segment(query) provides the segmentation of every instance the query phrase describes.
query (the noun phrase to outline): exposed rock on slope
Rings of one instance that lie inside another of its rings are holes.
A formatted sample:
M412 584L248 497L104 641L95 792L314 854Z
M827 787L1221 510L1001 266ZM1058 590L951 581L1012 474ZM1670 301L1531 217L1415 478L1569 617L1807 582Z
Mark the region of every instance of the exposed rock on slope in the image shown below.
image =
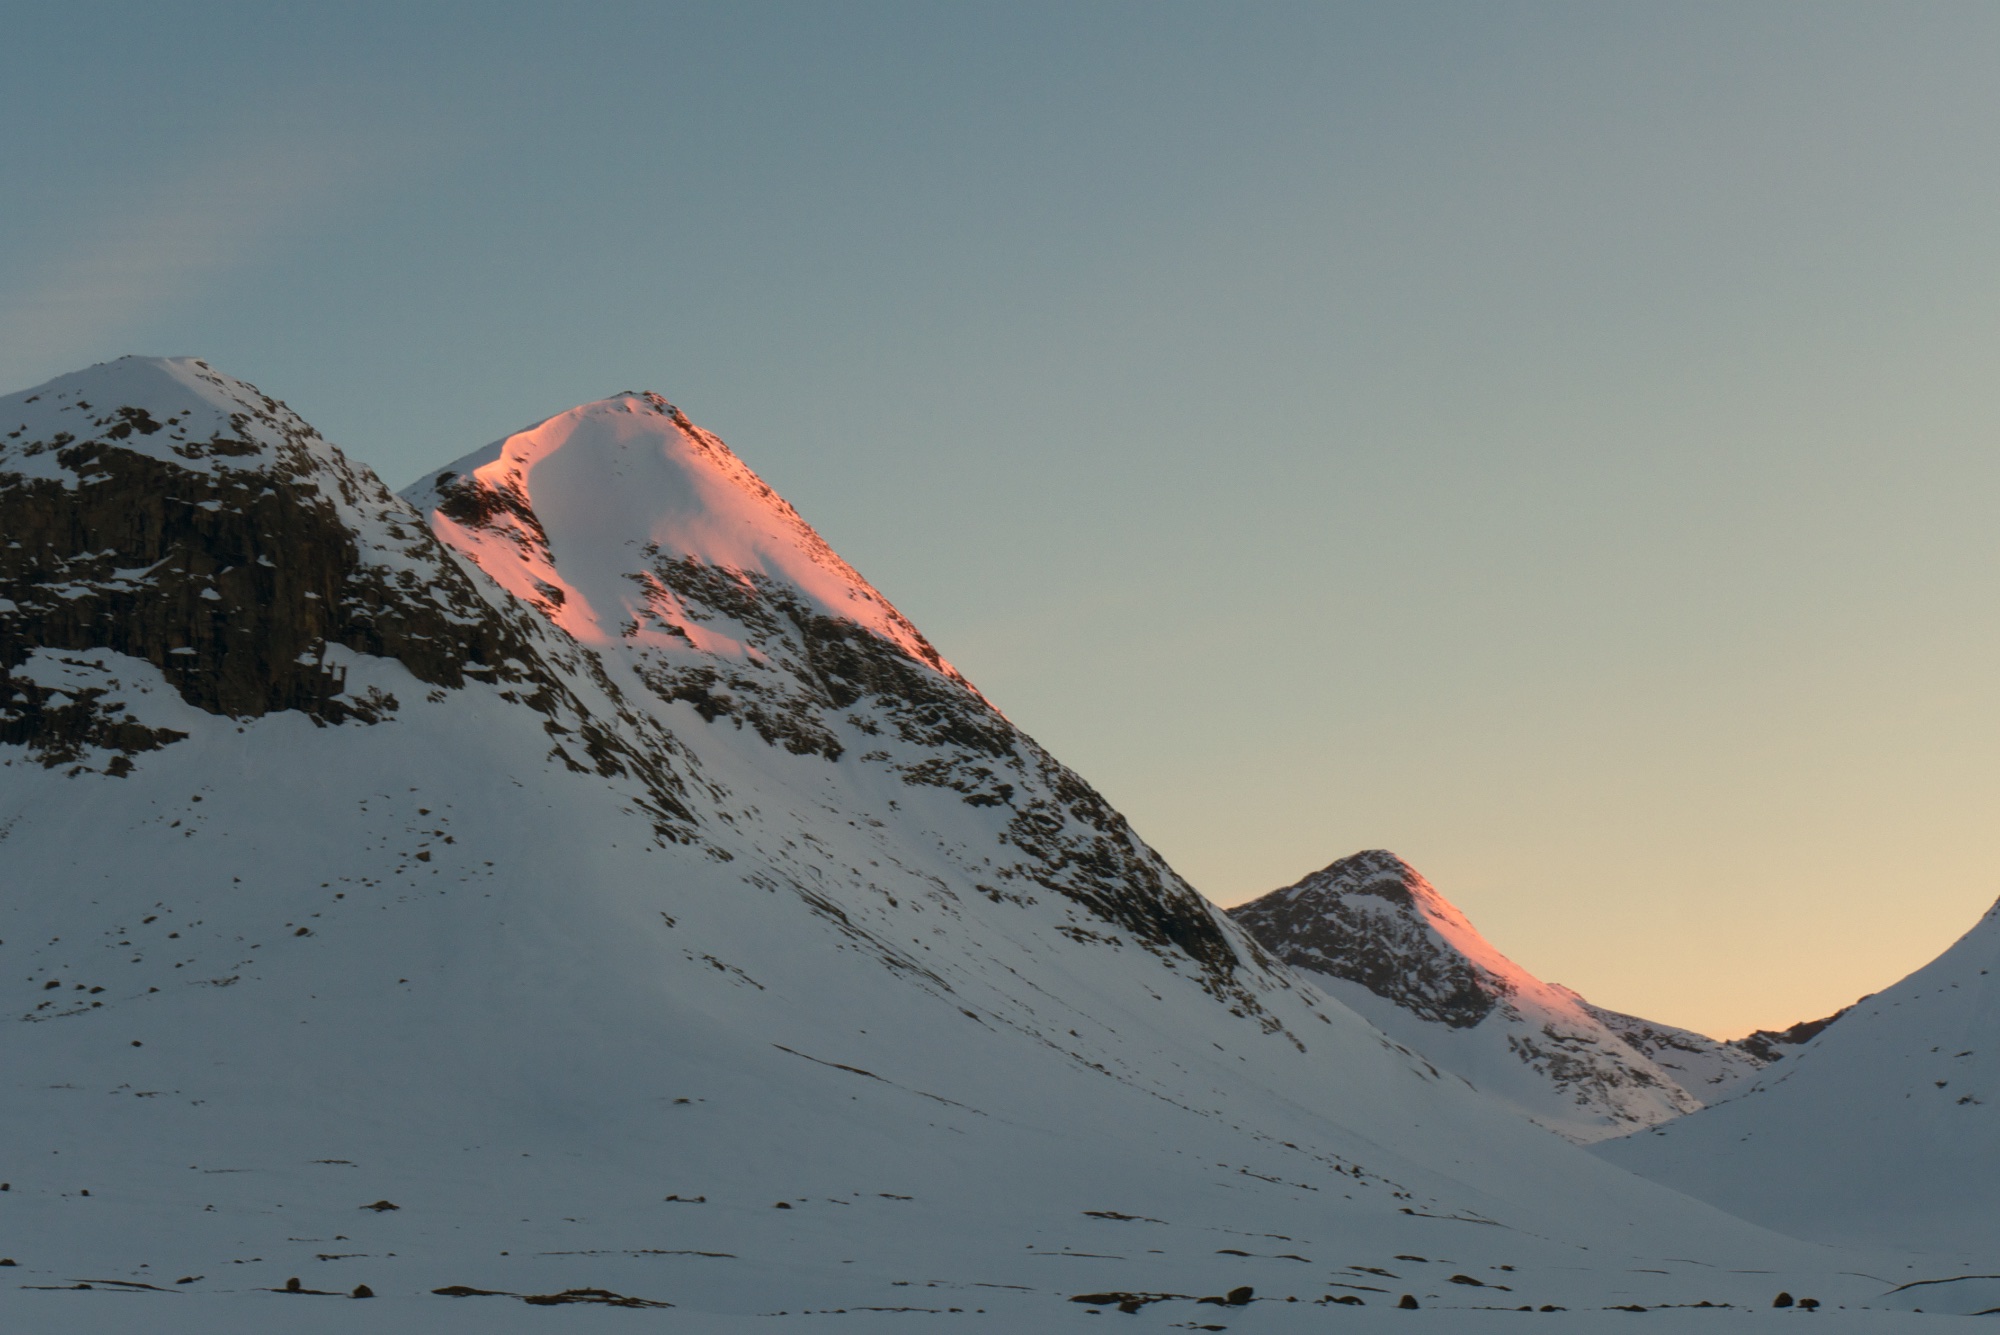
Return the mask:
M1740 1039L1731 1040L1731 1045L1767 1062L1778 1061L1814 1040L1831 1025L1854 1009L1852 1005L1821 1019L1799 1022L1782 1030L1758 1030ZM1855 1006L1871 998L1862 997Z
M1700 1035L1593 1007L1567 988L1541 982L1490 945L1463 915L1407 864L1389 852L1371 851L1344 858L1299 882L1230 911L1273 955L1302 970L1398 1040L1548 1128L1582 1143L1620 1135L1688 1113L1735 1090L1764 1063L1759 1057Z
M21 745L43 764L128 774L135 755L182 739L187 733L148 725L117 663L146 664L187 706L238 721L291 709L320 724L377 723L402 707L396 694L368 681L367 660L396 663L420 688L461 688L469 678L505 685L541 714L557 741L553 752L569 763L639 779L661 831L688 838L691 822L661 734L623 737L606 715L623 714L627 731L647 726L613 699L587 704L570 681L581 661L524 609L486 599L409 511L367 470L357 468L281 403L192 359L126 358L0 401L0 587L7 591L0 623L0 741Z

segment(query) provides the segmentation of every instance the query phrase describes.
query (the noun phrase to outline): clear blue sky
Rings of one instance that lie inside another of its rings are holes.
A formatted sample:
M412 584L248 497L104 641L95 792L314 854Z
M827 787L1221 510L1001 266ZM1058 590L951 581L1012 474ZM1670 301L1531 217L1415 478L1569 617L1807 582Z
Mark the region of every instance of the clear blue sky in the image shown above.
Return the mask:
M2000 8L1987 4L504 4L174 4L12 5L0 28L0 388L129 352L199 355L283 398L393 483L571 404L623 389L656 388L728 440L1009 712L1100 787L1208 894L1234 903L1364 846L1403 852L1519 961L1604 1003L1726 1033L1820 1014L1930 958L2000 893L2000 633L1994 614L2000 423Z

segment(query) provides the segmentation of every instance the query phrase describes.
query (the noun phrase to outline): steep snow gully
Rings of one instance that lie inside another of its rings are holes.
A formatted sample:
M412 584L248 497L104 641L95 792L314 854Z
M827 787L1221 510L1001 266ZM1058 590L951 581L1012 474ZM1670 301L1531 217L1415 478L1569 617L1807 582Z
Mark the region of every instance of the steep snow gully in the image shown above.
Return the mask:
M1595 1009L1514 969L1416 875L1383 854L1348 860L1232 919L1207 905L1092 788L1009 722L729 449L655 394L587 403L466 457L397 498L278 401L195 360L123 358L0 400L0 1127L0 1329L43 1331L573 1331L610 1321L673 1330L1315 1329L1361 1321L1437 1330L1641 1307L1675 1330L1810 1297L1832 1329L1888 1329L1986 1301L1977 1285L1896 1287L1961 1274L1957 1254L1902 1255L1877 1236L1798 1241L1792 1215L1746 1205L1659 1150L1686 1128L1808 1096L1809 1073L1888 1056L1898 1034L1831 1056L1858 1013L1773 1067L1797 1079L1667 1123L1769 1059ZM1665 1124L1619 1164L1570 1142ZM1983 1018L1984 988L1952 991L1967 1026ZM1558 1048L1594 1070L1568 1080Z

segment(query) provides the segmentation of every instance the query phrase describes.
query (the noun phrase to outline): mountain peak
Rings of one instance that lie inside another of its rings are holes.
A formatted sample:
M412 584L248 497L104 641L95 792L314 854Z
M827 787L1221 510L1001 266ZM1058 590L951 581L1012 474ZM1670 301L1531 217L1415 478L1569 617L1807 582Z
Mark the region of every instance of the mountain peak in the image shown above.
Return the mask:
M1417 894L1427 892L1434 898L1437 893L1408 862L1389 850L1376 849L1363 851L1341 858L1282 892L1291 900L1323 894L1335 886L1356 890L1400 902L1414 900Z
M471 453L405 490L404 497L428 515L438 535L515 595L537 606L579 641L597 648L621 641L636 648L691 647L727 658L756 661L753 639L721 619L694 613L677 585L676 571L692 566L729 573L745 586L780 586L808 612L857 625L960 686L966 681L894 607L719 438L695 424L660 394L627 392L575 407Z
M1539 979L1488 943L1466 916L1408 863L1387 850L1371 850L1340 859L1296 883L1229 911L1263 946L1403 1043L1562 1135L1588 1143L1690 1113L1741 1084L1764 1059L1697 1034L1591 1006L1572 990Z
M118 702L135 679L160 677L187 706L236 718L297 709L322 722L381 717L385 697L349 688L346 653L391 657L428 684L457 685L468 658L497 661L498 645L481 643L476 595L406 508L282 403L196 359L128 357L69 374L0 400L0 528L11 540L0 554L0 583L9 593L0 626L0 666L13 696L0 721L0 738L28 745L47 764L102 764L124 774L133 755L185 734L132 723L145 711ZM446 579L418 598L409 593L420 571Z
M1492 946L1460 911L1406 861L1388 850L1369 850L1341 858L1292 885L1231 911L1238 921L1291 964L1355 981L1426 1019L1463 1029L1480 1023L1501 998L1542 984Z
M197 474L267 468L282 461L296 471L307 464L301 454L332 450L283 403L195 358L128 356L60 376L25 391L0 397L0 460L13 475L60 480L73 491L82 475L63 456L74 446L84 447L76 458L88 458L107 448Z

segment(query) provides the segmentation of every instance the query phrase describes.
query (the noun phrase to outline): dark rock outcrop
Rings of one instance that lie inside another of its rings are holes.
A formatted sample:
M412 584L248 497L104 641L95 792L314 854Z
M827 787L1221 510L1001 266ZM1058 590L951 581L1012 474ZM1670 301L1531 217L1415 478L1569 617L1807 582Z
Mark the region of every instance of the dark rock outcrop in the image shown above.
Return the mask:
M1508 990L1505 980L1469 961L1439 940L1418 905L1417 896L1437 894L1422 877L1393 853L1374 849L1342 858L1297 883L1230 910L1232 916L1269 950L1290 965L1352 981L1426 1019L1468 1029L1484 1019Z
M477 585L407 504L280 402L197 362L126 358L0 400L0 744L20 745L45 765L128 774L136 757L187 735L133 719L117 692L130 668L102 651L151 666L189 707L239 721L289 709L325 725L382 723L405 705L391 691L349 683L351 666L362 659L393 660L421 685L447 691L485 682L544 716L554 756L572 768L638 779L660 834L684 842L694 825L664 731L624 706L602 668L504 593ZM30 662L45 657L81 680L52 685Z

